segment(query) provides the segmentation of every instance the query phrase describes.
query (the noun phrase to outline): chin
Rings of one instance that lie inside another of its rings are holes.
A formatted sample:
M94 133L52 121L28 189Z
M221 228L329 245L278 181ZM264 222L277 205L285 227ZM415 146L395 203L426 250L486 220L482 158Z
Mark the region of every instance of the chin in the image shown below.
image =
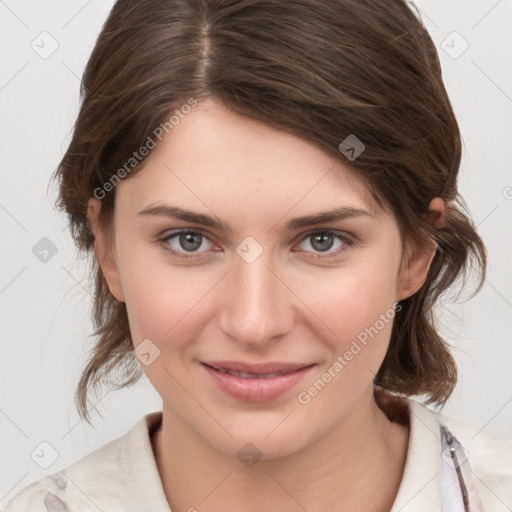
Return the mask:
M264 414L260 412L252 415L246 415L242 421L224 422L224 425L234 438L222 434L213 438L209 435L209 441L212 447L232 457L238 458L243 464L245 460L271 461L286 457L300 451L314 442L311 422L306 417L301 421L294 417L294 422L283 420L289 413L277 413L258 419L257 414ZM290 419L296 414L292 412Z

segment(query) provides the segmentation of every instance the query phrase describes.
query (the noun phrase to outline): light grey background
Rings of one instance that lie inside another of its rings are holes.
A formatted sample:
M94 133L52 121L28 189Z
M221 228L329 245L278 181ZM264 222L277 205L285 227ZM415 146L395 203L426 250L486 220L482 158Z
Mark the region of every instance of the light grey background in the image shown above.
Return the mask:
M78 257L64 219L52 206L55 192L46 193L49 178L65 150L78 109L80 77L95 40L113 2L101 0L0 2L2 56L0 72L1 126L1 165L0 210L2 253L0 281L1 332L0 461L0 504L5 504L15 492L41 476L58 471L98 447L126 432L144 413L160 409L161 400L146 379L131 389L106 394L97 406L104 418L93 412L95 430L79 420L72 398L91 341L90 300L85 265ZM512 289L511 285L512 133L512 4L510 0L469 1L423 0L416 2L440 53L445 82L463 133L464 149L460 186L490 253L488 280L479 295L463 305L449 304L442 308L442 329L451 344L460 370L460 381L444 412L481 426L489 431L512 439ZM51 240L58 252L43 264L31 250L44 236ZM43 442L47 441L59 455L49 467L41 468L30 455L44 451L49 462L52 451ZM49 56L43 54L51 50L54 39L59 47Z

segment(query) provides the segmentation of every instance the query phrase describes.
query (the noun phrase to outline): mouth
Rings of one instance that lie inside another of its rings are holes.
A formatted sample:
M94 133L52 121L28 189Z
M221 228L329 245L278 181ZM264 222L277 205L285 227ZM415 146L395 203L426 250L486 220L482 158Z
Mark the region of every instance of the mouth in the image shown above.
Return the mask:
M239 376L239 377L247 379L248 378L269 378L276 377L290 372L277 372L265 374L256 374L237 371L220 368L210 367L213 369L221 373Z
M272 400L282 395L298 384L317 363L294 364L275 362L259 364L251 364L239 362L226 362L202 362L201 364L221 391L236 399L251 402L262 402Z
M213 362L210 361L202 363L222 373L228 373L234 375L242 376L244 378L250 378L257 377L262 378L273 377L293 372L306 367L312 366L315 363L296 363L280 362L254 363L248 363L237 361L223 361Z

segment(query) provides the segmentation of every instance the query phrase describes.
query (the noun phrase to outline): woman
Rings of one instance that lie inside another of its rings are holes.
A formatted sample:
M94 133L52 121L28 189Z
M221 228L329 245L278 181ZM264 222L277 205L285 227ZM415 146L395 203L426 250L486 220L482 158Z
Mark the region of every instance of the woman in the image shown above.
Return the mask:
M146 415L127 433L59 472L40 479L16 495L5 510L214 511L220 510L501 511L512 505L512 443L460 420L430 411L424 404L445 404L457 381L456 364L436 328L432 310L441 295L474 264L483 283L486 259L484 246L465 210L456 186L461 153L460 133L443 84L437 52L425 29L404 1L118 0L103 28L83 76L83 100L71 142L55 174L60 181L60 205L69 216L72 233L79 248L94 254L96 345L76 391L79 411L88 422L88 392L104 383L125 387L145 375L163 399L163 410Z

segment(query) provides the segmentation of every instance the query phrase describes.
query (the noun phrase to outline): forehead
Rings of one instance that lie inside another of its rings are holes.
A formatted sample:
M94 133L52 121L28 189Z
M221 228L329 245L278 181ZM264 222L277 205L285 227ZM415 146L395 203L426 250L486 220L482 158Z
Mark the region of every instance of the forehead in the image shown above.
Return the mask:
M118 185L116 203L132 212L138 211L153 202L170 202L222 210L228 206L234 211L242 212L247 210L281 216L288 210L304 213L342 206L365 209L375 213L377 206L366 187L350 168L307 142L289 133L234 113L212 99L200 103L164 136L143 163L143 169Z

